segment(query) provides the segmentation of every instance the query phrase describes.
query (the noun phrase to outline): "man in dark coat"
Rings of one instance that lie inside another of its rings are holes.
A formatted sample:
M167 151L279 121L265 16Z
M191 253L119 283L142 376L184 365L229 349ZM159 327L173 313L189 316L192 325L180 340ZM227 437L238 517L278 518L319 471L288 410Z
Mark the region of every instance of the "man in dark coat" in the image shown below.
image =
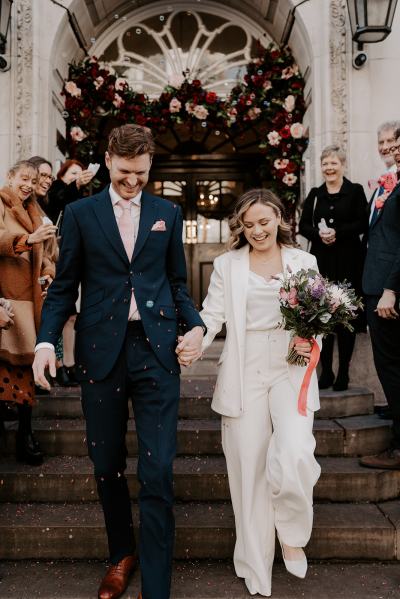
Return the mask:
M77 376L81 381L83 410L86 420L89 455L93 462L98 491L104 513L112 564L99 589L98 599L114 599L123 593L137 561L129 492L124 472L126 467L126 435L128 415L128 398L132 397L138 443L138 463L140 526L139 558L141 570L143 599L169 599L174 535L172 465L176 450L176 436L179 394L179 366L176 353L178 322L187 330L177 347L187 356L199 354L205 327L186 289L186 269L182 237L182 214L177 205L142 191L148 180L154 146L150 130L136 125L125 125L111 131L106 160L112 184L99 193L68 205L65 211L59 260L56 277L48 292L43 311L34 366L35 378L38 384L47 387L44 371L47 366L55 374L54 346L68 317L73 310L81 283L81 311L76 320L76 354Z
M367 250L362 283L365 296L366 312L371 337L375 366L393 418L393 439L390 447L378 455L366 456L359 461L363 465L369 467L396 469L400 467L400 327L398 295L400 291L400 182L385 200L375 204L368 231ZM400 170L400 128L395 133L395 141L392 150L398 171Z

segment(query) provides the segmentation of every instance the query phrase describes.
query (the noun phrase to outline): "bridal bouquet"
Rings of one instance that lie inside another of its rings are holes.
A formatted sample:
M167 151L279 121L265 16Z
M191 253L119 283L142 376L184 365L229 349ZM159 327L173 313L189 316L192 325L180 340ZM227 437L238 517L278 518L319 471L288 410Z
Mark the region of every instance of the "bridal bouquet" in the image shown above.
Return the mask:
M362 303L348 283L335 284L323 277L316 271L311 269L307 270L303 269L295 273L289 272L279 279L282 284L279 295L280 307L282 318L281 327L292 332L292 336L297 336L311 341L313 348L316 346L315 337L319 335L326 335L333 332L336 325L342 325L352 331L351 321L356 317L358 309L362 308ZM307 361L292 348L289 352L287 358L288 363L303 366L307 365Z

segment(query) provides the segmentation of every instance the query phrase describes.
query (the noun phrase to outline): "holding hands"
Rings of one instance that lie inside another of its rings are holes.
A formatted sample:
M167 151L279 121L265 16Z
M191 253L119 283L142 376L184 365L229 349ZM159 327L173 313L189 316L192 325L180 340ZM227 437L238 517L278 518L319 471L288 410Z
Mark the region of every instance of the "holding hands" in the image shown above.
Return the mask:
M190 330L183 336L178 336L178 344L176 348L176 352L178 356L179 365L188 367L195 361L201 357L202 353L203 330L199 325Z

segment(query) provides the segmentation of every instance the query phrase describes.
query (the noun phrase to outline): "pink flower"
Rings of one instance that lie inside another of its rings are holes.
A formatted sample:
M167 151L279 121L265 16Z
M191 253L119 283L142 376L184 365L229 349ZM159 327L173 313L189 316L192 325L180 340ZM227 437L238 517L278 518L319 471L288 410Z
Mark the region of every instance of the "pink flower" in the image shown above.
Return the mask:
M288 294L284 288L282 287L279 292L280 299L287 302L288 298Z
M77 87L77 85L72 81L67 81L65 85L65 91L74 97L80 97L81 95L81 89Z
M95 79L94 83L94 87L95 85L96 90L100 88L103 84L104 82L104 78L100 76L99 76Z
M290 306L293 307L299 304L299 302L297 298L297 292L296 288L291 288L288 295L288 300L287 300Z
M86 138L87 136L79 126L75 126L70 129L70 135L72 140L76 142L79 142Z
M169 111L172 113L176 113L179 112L182 106L181 102L175 97L170 101L169 107Z
M290 133L293 138L298 139L302 137L304 132L304 127L301 123L295 122L297 123L292 124L290 128Z
M278 146L281 140L281 137L277 131L272 131L267 135L268 141L268 143L272 146Z
M284 107L287 112L291 112L293 111L295 107L296 99L294 95L288 95L285 99L284 103Z
M189 115L194 113L194 107L193 103L189 102L186 102L185 107L185 108Z
M113 105L118 108L119 108L124 104L124 100L120 95L116 93L114 96Z
M260 114L261 113L261 109L257 107L253 107L249 109L247 113L251 121L252 120L256 120Z
M200 120L205 120L207 117L209 113L207 109L204 106L200 105L196 105L193 111L194 116Z
M285 169L289 163L289 160L287 159L276 159L274 162L274 168L278 170L283 169Z
M118 91L123 91L127 86L128 88L128 84L125 78L118 77L115 82L115 90Z
M270 80L265 80L262 87L264 91L267 91L272 88L272 84Z
M298 74L299 70L297 65L292 66L294 67L288 67L284 69L283 70L281 76L282 79L288 79Z
M295 184L297 180L297 176L291 173L286 173L283 178L282 180L286 185L290 187L294 185Z

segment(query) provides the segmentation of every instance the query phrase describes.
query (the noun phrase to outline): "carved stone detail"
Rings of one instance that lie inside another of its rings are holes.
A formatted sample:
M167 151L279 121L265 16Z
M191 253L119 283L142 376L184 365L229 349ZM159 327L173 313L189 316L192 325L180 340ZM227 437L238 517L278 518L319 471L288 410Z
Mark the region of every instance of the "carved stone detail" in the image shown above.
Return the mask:
M334 136L333 141L345 148L347 144L348 124L348 101L347 90L348 92L347 69L346 40L346 0L331 0L330 7L330 20L331 24L329 45L332 99L332 105L334 113Z
M15 140L16 144L15 149L15 155L17 160L24 158L28 158L31 154L32 144L32 98L33 76L32 64L33 46L32 0L17 0L16 15L16 55L17 53L15 76Z

